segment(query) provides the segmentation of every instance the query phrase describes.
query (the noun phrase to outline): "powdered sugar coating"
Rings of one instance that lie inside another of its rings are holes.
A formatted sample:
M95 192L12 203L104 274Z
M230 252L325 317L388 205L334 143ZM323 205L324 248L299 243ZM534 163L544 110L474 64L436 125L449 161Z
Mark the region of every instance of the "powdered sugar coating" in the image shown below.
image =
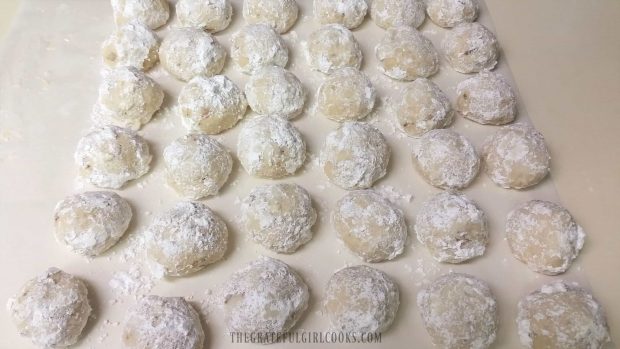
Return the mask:
M488 285L484 282L470 275L458 273L449 273L438 278L429 286L418 293L417 302L426 329L430 335L433 343L437 347L453 349L461 348L482 349L489 348L495 342L498 325L497 302Z
M27 282L16 295L8 300L7 308L21 336L30 338L35 345L45 348L61 348L71 346L77 342L88 320L92 310L88 298L88 290L83 281L74 276L56 268L50 268L42 275Z
M245 94L249 105L253 111L259 114L264 115L276 114L290 120L300 115L303 110L306 98L306 93L300 80L292 73L279 66L270 66L259 69L249 79L245 87Z
M116 244L126 231L132 218L132 209L127 201L114 192L100 191L92 191L73 195L66 197L56 205L54 213L55 238L74 252L86 256L95 256L104 252Z
M467 22L474 22L478 15L479 7L478 0L426 0L426 10L429 17L435 24L445 28L450 28L460 23Z
M566 209L559 205L548 201L533 200L520 205L508 214L506 224L506 238L514 257L526 264L533 271L549 275L555 275L565 272L570 266L584 245L585 234L582 228L576 223L571 215Z
M241 203L241 220L244 231L254 242L278 253L293 253L301 246L312 239L312 227L316 221L317 215L309 195L306 190L295 184L271 184L255 187Z
M604 344L611 341L603 308L590 293L578 286L570 285L562 281L557 281L546 285L531 293L519 302L518 309L517 322L520 340L523 346L530 349L539 348L572 348L595 349L603 348Z
M421 137L418 148L414 150L413 159L414 164L419 173L433 186L444 189L462 189L468 186L475 178L480 168L480 159L472 143L466 138L460 134L450 129L436 129L428 132Z
M368 4L366 0L313 0L313 10L314 16L320 24L340 24L350 29L356 28L363 22L368 10Z
M346 190L370 188L374 182L386 175L391 152L385 138L379 130L369 124L360 122L345 122L336 130L328 134L321 150L319 162L325 174L331 182Z
M496 66L499 54L499 45L495 36L491 31L481 24L475 22L471 23L460 23L447 33L442 42L442 47L446 58L448 62L457 72L464 73L470 73L479 72L485 70L491 70Z
M184 81L188 81L195 77L200 75L208 77L213 76L220 73L225 65L226 57L226 51L215 39L212 35L198 28L178 28L170 31L162 42L159 51L159 58L164 68L171 74L177 78Z
M370 7L370 16L376 25L384 29L397 26L409 26L413 28L419 27L425 21L425 3L421 0L372 0Z
M167 0L111 0L111 4L113 11L114 19L117 25L122 25L128 22L133 21L141 22L148 26L149 28L154 29L161 27L167 22L170 16L169 4Z
M285 33L294 25L298 17L299 9L295 0L244 0L243 5L243 17L248 24L254 24L261 23L268 24L274 28L279 33Z
M326 74L330 74L336 70L345 67L352 67L360 70L363 57L359 44L349 29L339 24L328 24L311 33L308 39L304 44L307 61L311 68Z
M134 349L149 349L153 348L164 349L202 349L205 341L205 335L198 314L189 303L180 297L162 297L154 295L149 295L139 300L137 305L130 310L125 321L122 336L122 341L125 348Z
M388 329L394 320L400 304L398 285L385 272L363 265L342 268L331 276L326 287L323 303L323 307L334 331L357 334L380 333Z
M305 161L306 157L306 145L299 131L291 124L283 118L276 116L262 116L247 121L238 136L237 155L243 167L250 175L265 178L281 178L295 174Z
M379 62L378 68L384 74L391 78L398 80L411 81L421 77L428 77L436 73L439 69L439 56L431 41L414 28L407 26L390 27L379 44L375 48L375 54Z
M166 276L184 276L200 270L209 265L222 259L227 249L228 241L228 230L224 221L205 204L194 201L183 201L178 203L171 209L156 217L145 231L145 245L147 257L153 263L157 270L162 270Z
M260 257L234 273L225 285L221 293L223 298L223 304L228 331L235 332L264 334L288 332L298 321L308 306L309 296L308 286L292 267L279 260L267 257Z
M457 86L457 99L455 109L463 116L471 120L481 124L500 125L506 124L514 121L517 113L517 103L516 96L512 88L509 84L502 76L497 73L489 72L482 72L477 75L461 82Z
M365 262L380 262L394 259L403 252L407 236L407 229L403 212L380 194L372 190L361 190L348 193L336 203L331 215L332 222L340 240L353 252Z
M319 87L317 91L317 111L328 118L339 122L360 120L364 118L373 110L377 95L376 90L366 75L357 69L352 67L346 67L337 70L325 79Z
M443 91L431 80L424 78L418 78L406 86L402 91L400 96L393 99L392 109L402 130L407 134L411 136L419 136L433 129L444 128L448 126L452 123L454 114L450 101Z
M546 177L550 169L550 155L543 136L531 126L521 123L502 127L497 132L486 139L482 148L482 155L485 162L485 169L492 181L503 188L522 189L536 185Z
M193 27L203 29L213 33L226 29L232 20L233 10L230 0L179 0L176 5L176 14L181 25L185 27Z
M95 129L80 139L74 157L78 170L78 175L97 187L117 189L121 187L128 181L139 178L148 172L152 158L148 144L143 138L131 130L114 126L105 126Z
M188 130L210 134L217 134L229 129L236 125L244 116L247 109L247 101L241 89L237 86L228 78L222 75L218 75L209 78L201 76L194 77L188 84L184 86L179 94L178 101L178 110L181 115L184 124Z
M269 25L264 24L254 24L245 26L232 36L231 45L231 58L240 71L246 74L252 74L261 68L267 66L276 65L282 67L286 67L289 54L287 46L281 36Z
M446 192L441 192L423 204L416 217L414 228L418 239L428 250L436 261L451 263L460 263L484 254L489 235L487 228L485 215L476 205L476 204L464 195Z
M227 180L231 172L233 164L232 156L224 146L214 139L204 134L188 134L174 141L164 149L163 157L166 168L166 175L168 183L182 196L196 200L209 196L216 195Z
M148 70L156 64L158 59L159 40L155 32L139 22L130 22L117 28L114 33L107 38L102 47L103 62L109 67L114 68L125 66L131 66L144 71Z

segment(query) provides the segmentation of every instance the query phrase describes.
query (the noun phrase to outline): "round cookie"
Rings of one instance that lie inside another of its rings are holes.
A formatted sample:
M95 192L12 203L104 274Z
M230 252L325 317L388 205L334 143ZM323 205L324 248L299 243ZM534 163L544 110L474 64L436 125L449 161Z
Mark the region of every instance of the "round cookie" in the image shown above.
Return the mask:
M385 273L377 269L362 265L342 268L331 276L326 287L323 303L323 308L328 317L333 330L345 333L363 334L374 333L380 333L388 329L394 320L400 304L398 285Z
M375 24L383 29L387 29L391 27L402 26L409 26L413 28L417 28L424 22L425 16L425 5L423 0L372 0L370 7L370 15Z
M436 187L444 189L462 189L467 187L474 180L478 173L480 166L480 159L472 143L466 138L453 130L447 129L436 129L428 132L421 137L418 148L414 151L413 160L415 167L428 183Z
M133 131L115 126L104 126L95 129L80 139L74 157L79 176L97 187L117 189L121 187L128 181L139 178L148 172L152 158L148 144L144 139Z
M126 349L149 349L153 348L168 349L202 349L205 341L205 336L198 314L189 303L180 297L162 297L154 295L148 295L140 300L128 313L122 333L122 341Z
M461 263L484 254L488 242L489 234L484 213L479 209L473 201L463 195L446 192L441 192L423 204L416 217L414 229L421 244L425 246L436 261L450 263Z
M314 16L320 25L331 24L339 24L351 29L357 28L363 21L368 11L368 5L366 0L313 0L313 8Z
M426 0L426 11L430 19L439 26L446 28L451 28L458 24L465 22L472 22L476 20L479 10L479 5L478 0Z
M209 78L201 76L195 77L181 89L178 98L178 111L181 115L183 123L188 130L198 132L209 134L217 134L229 129L236 125L245 115L247 108L247 102L242 90L237 86L228 78L222 75L218 75Z
M277 114L287 119L292 119L298 116L303 112L306 96L303 86L300 80L292 73L279 66L270 66L259 69L250 78L245 87L245 93L248 104L254 112L263 115Z
M241 222L244 232L256 243L278 253L293 253L301 246L311 240L312 236L311 229L317 218L316 212L312 206L311 198L306 190L295 184L271 184L255 187L241 203Z
M479 349L489 348L495 342L498 325L497 302L488 285L484 282L470 275L458 273L449 273L438 278L425 289L418 293L417 302L426 329L429 334L434 345L441 348L452 349L462 348Z
M224 146L214 139L204 134L188 134L174 141L164 149L163 156L166 169L167 182L182 196L196 200L209 196L216 195L227 180L232 170L233 162L232 156Z
M566 209L559 205L548 201L532 200L517 207L508 214L506 225L506 239L514 257L526 264L533 271L548 275L555 275L566 272L584 245L585 234L582 228L576 223L571 215Z
M245 26L233 35L231 41L231 58L239 70L246 74L252 74L263 67L274 65L282 67L286 67L289 54L287 46L281 36L268 24L254 24Z
M491 31L481 24L475 22L471 23L460 23L447 33L442 42L442 47L446 58L449 64L458 72L465 74L479 72L485 70L491 70L496 66L499 54L499 45L495 36Z
M103 61L109 68L115 68L129 66L145 71L153 67L159 60L158 52L159 46L159 40L156 33L141 23L137 22L130 22L117 28L114 33L105 40L102 46L102 51Z
M210 77L220 73L225 65L226 57L226 51L215 39L212 35L198 28L176 28L169 32L162 42L159 51L159 58L162 65L171 75L183 81L188 81L197 76L203 76Z
M244 0L243 7L243 17L248 24L256 24L261 23L270 25L279 33L285 33L294 25L298 17L299 9L295 0Z
M170 16L169 4L167 0L111 0L111 7L112 5L114 19L117 25L120 26L131 21L135 21L143 23L151 29L156 29L164 25L168 20Z
M447 127L452 123L454 115L449 99L445 94L435 83L428 79L424 78L418 78L403 89L399 97L392 99L392 109L401 128L407 135L417 137L422 135L430 130Z
M160 109L164 99L164 93L162 89L156 82L136 68L132 67L121 67L108 72L104 77L100 86L98 99L93 112L93 121L99 125L113 125L137 130L150 121L154 113Z
M262 344L271 343L274 339L273 334L278 335L289 331L301 317L307 308L309 299L309 291L307 285L295 270L282 261L267 257L260 257L234 273L227 282L222 290L223 304L226 324L229 332L254 333L264 334Z
M211 264L221 260L226 252L228 243L228 232L225 222L205 204L198 202L184 201L176 204L173 208L156 217L145 231L145 248L147 256L157 271L167 276L184 276L198 271Z
M335 71L324 80L317 90L317 111L321 114L330 119L337 122L354 121L360 120L364 118L373 110L375 103L377 94L375 89L367 76L356 68L346 67Z
M430 40L428 39L415 29L407 25L389 28L379 44L375 48L375 54L379 62L378 67L381 72L392 79L406 81L411 81L421 77L428 77L436 73L439 69L439 56Z
M43 348L59 348L71 346L77 342L90 316L92 310L88 298L88 290L84 282L76 277L56 268L50 268L42 275L27 282L16 295L8 300L7 307L10 315L20 334L28 338L36 345Z
M580 287L567 284L562 281L557 281L545 285L533 292L520 301L518 307L517 323L521 344L526 348L532 349L539 348L579 348L598 349L603 348L604 344L610 341L609 331L602 306L596 301L590 293Z
M348 193L336 203L331 215L332 222L340 240L353 252L365 262L380 262L393 259L403 252L407 237L407 229L403 212L384 197L372 190L360 190Z
M493 182L504 188L513 189L523 189L536 185L546 177L550 169L550 155L542 134L529 125L518 123L517 124L501 127L497 132L486 139L482 148L482 155L485 165L486 172Z
M501 75L491 72L482 72L477 75L461 82L457 86L457 99L455 109L463 116L471 120L481 124L500 125L506 124L514 121L517 113L517 103L516 96L512 88L509 84Z
M176 14L180 24L184 27L193 27L205 30L213 33L226 29L229 25L232 19L233 13L233 9L230 0L179 0L176 5Z
M237 155L242 166L252 176L275 179L294 175L306 160L306 145L299 131L289 122L279 116L261 116L247 121L239 133L237 147Z
M326 74L330 74L334 71L346 67L352 67L360 70L363 57L359 44L350 30L343 26L338 24L328 24L311 33L305 45L305 52L308 63L312 69Z
M373 183L386 175L391 152L385 138L378 129L366 123L358 122L345 122L336 130L328 134L320 153L320 165L328 179L333 183L344 189L350 190L355 189L365 189L371 187Z
M90 191L66 197L55 206L54 216L55 236L58 241L74 252L86 256L98 256L116 244L128 228L132 218L132 209L127 201L114 192L98 191Z

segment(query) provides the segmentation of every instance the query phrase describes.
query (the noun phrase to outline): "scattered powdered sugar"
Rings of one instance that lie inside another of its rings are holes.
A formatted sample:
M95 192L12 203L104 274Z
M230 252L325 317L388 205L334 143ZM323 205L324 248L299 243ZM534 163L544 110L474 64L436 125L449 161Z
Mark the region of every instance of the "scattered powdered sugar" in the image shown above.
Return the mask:
M156 279L148 271L144 271L141 266L135 265L125 271L118 271L114 273L108 284L112 289L115 295L120 296L132 296L136 298L149 294L154 285Z
M405 203L411 203L415 195L407 193L404 193L397 188L389 185L379 185L375 187L376 191L388 200L394 204Z

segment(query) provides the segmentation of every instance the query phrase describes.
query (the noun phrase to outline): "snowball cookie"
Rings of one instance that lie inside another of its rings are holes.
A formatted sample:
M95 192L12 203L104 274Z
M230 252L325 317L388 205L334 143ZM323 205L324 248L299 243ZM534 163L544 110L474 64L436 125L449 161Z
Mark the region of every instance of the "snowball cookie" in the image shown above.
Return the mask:
M330 277L325 292L323 307L328 317L333 330L348 333L365 334L382 332L388 329L394 320L400 303L398 286L387 274L377 269L363 265L357 265L339 270Z
M456 110L465 117L480 124L501 125L514 121L517 111L517 105L516 96L512 88L504 78L497 73L489 72L482 72L475 76L459 83L457 87L457 93Z
M550 168L550 155L542 134L529 125L519 123L500 128L497 132L486 139L482 148L482 156L485 163L485 169L491 180L501 187L515 189L522 189L535 185L547 176Z
M229 0L179 0L176 5L176 13L181 25L185 27L193 27L198 28L212 32L217 32L226 29L230 23L233 15L233 9Z
M293 253L302 245L311 240L312 236L311 228L317 220L317 215L312 205L311 199L307 191L297 184L271 184L259 186L253 189L243 201L241 207L241 221L243 229L254 242L278 253Z
M178 110L181 115L183 123L189 131L211 134L217 134L229 129L236 125L244 116L247 109L247 101L241 89L237 86L228 78L222 75L210 77L197 76L182 88L179 94L178 101Z
M428 132L421 137L418 148L414 151L413 160L415 167L428 183L436 187L444 189L462 189L468 186L474 179L478 173L480 165L480 159L472 143L462 135L450 129L436 129Z
M360 47L352 32L340 24L329 24L323 26L317 30L310 34L308 41L304 43L307 61L311 68L326 74L329 74L338 69L345 67L352 67L360 70L363 55Z
M184 276L202 269L206 266L221 260L227 250L228 232L225 222L205 204L198 202L184 201L178 203L171 209L155 218L145 232L146 252L147 256L153 263L157 271L161 270L165 276Z
M152 79L134 67L120 67L109 72L105 75L99 88L99 96L93 112L93 121L99 125L114 125L137 130L150 121L154 113L160 109L164 99L164 93L161 87Z
M152 158L148 144L143 138L131 130L114 126L104 126L95 129L80 139L74 157L78 170L79 176L97 187L117 189L122 187L128 181L139 178L148 172Z
M441 192L423 204L416 217L414 228L418 239L428 250L434 259L440 262L455 263L460 263L484 254L489 235L487 228L485 215L476 205L473 201L463 195L446 192Z
M441 348L450 349L460 349L464 348L479 349L489 348L495 340L498 326L497 301L486 283L468 274L454 273L449 273L438 278L425 289L419 292L417 296L417 302L422 319L434 345Z
M425 16L425 6L423 0L372 0L370 7L370 16L376 25L384 29L397 26L409 26L415 28L419 27L424 22Z
M300 115L303 110L306 97L306 94L300 80L292 73L279 66L270 66L259 69L255 74L251 76L248 82L245 86L245 93L248 104L254 112L263 115L277 114L287 119L292 119Z
M380 262L393 259L403 252L407 236L407 230L403 212L380 194L372 190L359 190L347 194L337 202L331 214L331 218L339 238L349 249L366 262Z
M224 146L214 139L204 134L188 134L174 141L164 149L163 156L166 169L167 182L182 196L196 200L209 196L216 195L227 180L231 172L233 164L232 156Z
M321 25L328 24L340 24L350 29L356 28L363 22L368 10L368 5L366 0L314 0L313 7L314 16Z
M34 344L43 348L61 348L71 346L77 342L83 329L87 322L92 310L89 304L87 287L83 281L74 276L56 268L50 268L43 275L28 281L16 295L8 300L7 308L20 334L31 339Z
M248 24L255 24L259 23L271 25L278 33L285 33L292 27L297 20L299 11L297 3L293 0L244 0L243 9L243 17Z
M472 73L492 69L496 66L499 53L499 44L494 34L484 26L478 23L475 22L471 23L462 23L456 26L451 30L447 32L442 42L442 47L448 63L458 72L463 73Z
M230 332L254 333L261 335L267 344L275 339L274 335L281 334L289 331L300 318L308 306L309 292L307 285L295 270L282 261L267 257L260 257L234 273L224 286L222 292L225 321Z
M122 334L122 341L126 349L150 349L154 348L167 349L202 349L206 340L198 314L187 301L180 297L162 297L154 295L148 295L138 301L137 305L128 312Z
M478 0L426 0L426 10L429 17L433 22L439 26L446 28L450 28L460 23L467 22L474 22L478 15L479 7Z
M96 256L111 248L123 236L129 225L132 218L132 209L127 201L114 192L100 191L92 191L68 196L56 205L54 215L55 235L57 240L68 247L72 251L85 256Z
M402 91L400 97L392 100L392 109L402 130L407 134L415 137L420 136L433 129L444 128L450 125L453 120L454 113L449 100L445 94L435 83L428 79L424 78L419 78L406 86Z
M411 81L421 77L428 77L436 73L439 69L439 56L430 40L428 39L415 29L408 26L400 26L388 29L385 35L381 41L375 48L375 52L376 56L379 61L378 67L381 72L387 76L396 80Z
M114 33L103 42L102 49L103 61L108 67L113 68L127 66L131 66L141 70L147 70L153 67L157 63L158 59L159 40L156 34L146 26L138 22L130 22L116 29Z
M337 70L326 78L317 90L317 108L318 112L330 119L339 122L360 120L366 117L374 108L377 93L369 79L364 73L353 67L347 67Z
M589 292L576 285L569 285L560 280L543 286L538 290L530 294L519 302L518 309L517 322L521 344L528 349L561 348L573 348L596 349L602 348L604 344L610 341L609 331L602 306L593 297Z
M167 0L111 0L112 9L115 22L119 26L131 21L141 22L153 30L164 25L168 20L170 16L169 5Z
M566 209L559 205L548 201L533 200L520 205L508 214L506 225L506 238L514 257L526 264L533 271L548 275L555 275L566 272L584 245L585 234L582 228L576 223L571 215Z
M252 24L244 27L233 35L231 41L231 58L240 71L246 74L252 74L261 68L267 66L276 65L282 67L286 67L288 60L288 49L284 41L278 33L269 24Z
M201 75L209 77L220 73L225 65L226 57L226 50L217 42L213 36L198 28L178 28L170 31L167 36L163 40L159 50L159 58L164 68L171 74L177 78L184 81L188 81L197 76Z
M299 131L286 120L277 116L261 116L247 121L238 136L237 155L242 166L250 175L263 178L277 179L295 174L305 161L306 157L306 145Z

